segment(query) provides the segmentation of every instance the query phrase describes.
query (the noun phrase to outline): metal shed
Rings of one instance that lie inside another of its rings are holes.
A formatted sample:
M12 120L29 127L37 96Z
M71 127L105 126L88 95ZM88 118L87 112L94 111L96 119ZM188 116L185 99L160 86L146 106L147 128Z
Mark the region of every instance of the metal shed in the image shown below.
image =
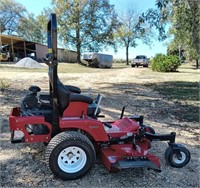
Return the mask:
M11 61L16 61L25 57L31 57L35 59L40 62L44 58L48 52L48 49L46 45L41 44L33 42L27 41L22 38L14 36L10 36L2 34L0 34L0 50L5 52L9 53L10 58L8 59ZM62 62L66 62L73 63L77 62L77 53L74 51L69 50L65 49L58 48L58 61Z

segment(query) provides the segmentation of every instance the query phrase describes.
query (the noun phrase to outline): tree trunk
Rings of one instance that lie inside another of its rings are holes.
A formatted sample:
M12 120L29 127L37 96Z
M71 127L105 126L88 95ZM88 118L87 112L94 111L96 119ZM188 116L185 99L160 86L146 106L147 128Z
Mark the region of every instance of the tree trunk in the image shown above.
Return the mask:
M129 58L128 55L129 57L128 49L129 51L129 46L126 46L126 65L129 65Z
M80 36L80 32L79 28L77 28L76 33L76 38L77 42L76 46L77 50L77 62L80 63L81 63L81 47Z
M196 59L196 67L198 70L199 66L199 61L200 60Z
M198 0L194 1L196 0L188 0L188 3L191 10L192 16L192 40L197 53L198 55L200 52L200 37L199 32L200 34L199 21L199 16L200 12L199 8L200 6L200 2ZM197 63L197 67L198 65L198 60L196 61Z
M81 63L81 51L80 53L81 47L79 46L81 46L79 42L77 45L77 62L80 63Z

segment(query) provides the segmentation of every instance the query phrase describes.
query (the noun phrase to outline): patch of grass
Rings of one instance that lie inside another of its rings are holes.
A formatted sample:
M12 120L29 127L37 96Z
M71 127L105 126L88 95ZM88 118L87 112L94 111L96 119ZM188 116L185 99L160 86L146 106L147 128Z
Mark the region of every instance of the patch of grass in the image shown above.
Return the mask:
M91 68L83 65L81 65L77 63L59 63L58 66L58 72L61 73L91 73L96 72L100 69L95 68Z
M123 63L113 63L113 64L112 68L105 68L107 69L101 68L92 68L87 66L81 65L77 63L59 63L58 66L58 72L61 73L88 73L103 72L108 70L117 69L125 68L130 67ZM0 64L0 73L1 71L6 72L42 72L46 73L48 71L48 67L41 68L37 69L31 68L22 68L16 67L13 65L6 65L2 64L1 66Z
M10 84L8 80L4 79L0 79L0 90L2 93L11 86L10 85Z
M160 94L164 95L168 98L170 99L185 100L198 101L199 99L199 86L198 82L189 82L179 81L175 82L171 81L169 82L164 82L151 84L154 90L158 91Z
M123 68L127 68L131 67L131 66L130 62L129 65L125 65L127 64L124 62L119 62L115 63L114 61L112 68L117 69Z
M0 73L1 71L6 72L47 72L47 67L41 68L36 68L38 69L34 68L30 68L16 67L13 65L8 65L10 66L6 65L0 65Z
M199 83L197 82L171 81L167 82L163 82L148 84L146 84L146 86L150 86L152 88L156 91L157 91L168 99L171 100L175 100L177 107L176 111L174 113L177 117L178 119L190 122L199 122L199 105L198 107L199 101Z

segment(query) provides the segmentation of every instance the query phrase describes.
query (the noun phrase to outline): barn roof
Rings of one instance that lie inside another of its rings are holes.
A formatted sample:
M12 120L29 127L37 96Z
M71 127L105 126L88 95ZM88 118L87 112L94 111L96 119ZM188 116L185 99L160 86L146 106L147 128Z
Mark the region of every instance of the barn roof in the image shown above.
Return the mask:
M26 41L22 38L14 36L10 36L2 34L0 34L0 45L9 45L13 43L13 44L21 41Z

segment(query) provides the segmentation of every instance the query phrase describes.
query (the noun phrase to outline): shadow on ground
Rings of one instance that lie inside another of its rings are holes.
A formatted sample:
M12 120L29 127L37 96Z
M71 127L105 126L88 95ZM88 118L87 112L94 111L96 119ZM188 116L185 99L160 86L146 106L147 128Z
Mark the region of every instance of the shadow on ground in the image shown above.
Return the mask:
M162 82L150 84L146 84L145 86L149 87L158 92L167 99L170 100L174 100L177 106L177 110L178 111L174 112L178 119L190 122L199 122L199 83L197 82L190 82L173 81L169 82Z

